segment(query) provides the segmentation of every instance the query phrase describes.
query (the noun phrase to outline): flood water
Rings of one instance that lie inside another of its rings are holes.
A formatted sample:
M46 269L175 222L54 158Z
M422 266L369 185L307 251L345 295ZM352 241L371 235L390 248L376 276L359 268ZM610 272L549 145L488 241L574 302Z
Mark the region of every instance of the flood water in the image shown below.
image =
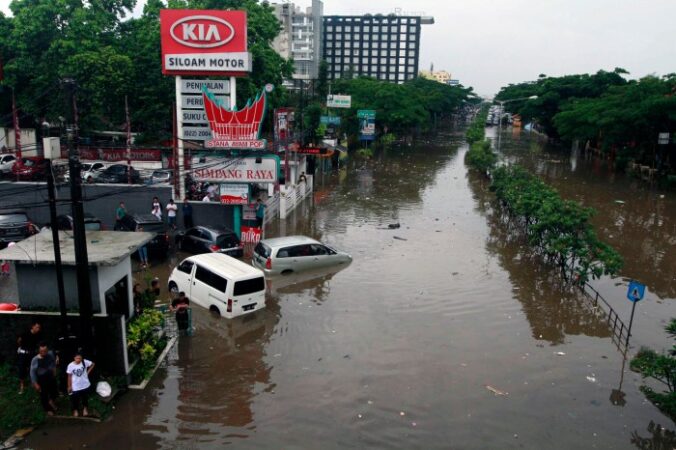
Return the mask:
M266 236L306 234L352 254L354 262L345 269L269 280L266 308L243 320L222 320L195 306L196 335L182 338L146 390L122 396L110 420L102 424L63 424L44 426L27 438L25 448L167 449L256 448L460 448L464 449L509 448L672 448L673 442L652 440L651 421L673 430L674 424L643 398L640 377L628 370L601 312L590 307L585 298L562 285L555 272L530 256L522 241L510 235L496 216L487 182L466 170L461 135L448 134L427 145L390 152L367 162L353 161L337 173L317 176L314 196L285 222L272 225ZM672 344L660 328L676 311L674 198L608 172L602 165L550 149L532 135L513 138L507 132L502 144L506 154L534 169L567 196L599 209L595 226L626 258L622 278L600 280L594 284L627 320L626 281L633 276L649 285L646 299L638 305L632 350L643 344L665 349ZM150 269L166 279L166 266ZM383 229L400 222L399 230Z

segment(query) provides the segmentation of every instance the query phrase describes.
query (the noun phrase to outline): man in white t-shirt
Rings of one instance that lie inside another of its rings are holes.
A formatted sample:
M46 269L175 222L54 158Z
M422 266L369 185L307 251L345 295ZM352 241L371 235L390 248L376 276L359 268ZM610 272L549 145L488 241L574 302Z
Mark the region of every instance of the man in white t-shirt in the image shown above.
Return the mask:
M84 359L79 352L74 356L74 360L67 367L66 372L68 376L68 391L74 418L79 416L80 404L82 404L82 416L88 416L88 392L91 385L89 379L89 375L94 367L94 362Z
M175 204L173 199L170 199L166 207L165 206L167 213L168 221L168 225L174 229L176 228L176 223L177 205Z

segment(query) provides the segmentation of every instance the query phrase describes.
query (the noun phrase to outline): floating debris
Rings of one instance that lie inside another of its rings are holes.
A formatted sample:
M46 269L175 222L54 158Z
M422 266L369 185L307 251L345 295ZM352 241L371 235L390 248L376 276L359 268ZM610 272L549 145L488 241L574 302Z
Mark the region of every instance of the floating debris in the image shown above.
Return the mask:
M559 351L560 352L555 352L555 355L561 356L565 356L566 354L565 352Z
M507 392L503 391L489 385L485 385L485 388L491 392L495 394L495 396L507 396L508 394Z
M618 204L622 205L625 204L625 201L619 200L615 200L615 203Z
M397 236L393 236L393 238L399 240L403 241L407 241L407 239Z
M590 382L595 383L597 381L593 373L591 376L587 376L586 379Z

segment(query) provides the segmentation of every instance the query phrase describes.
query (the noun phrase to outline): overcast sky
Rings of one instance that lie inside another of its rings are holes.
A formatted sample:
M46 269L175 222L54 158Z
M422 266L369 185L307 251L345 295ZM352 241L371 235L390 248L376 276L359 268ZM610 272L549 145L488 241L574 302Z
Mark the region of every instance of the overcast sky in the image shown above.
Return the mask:
M423 27L421 49L420 68L428 69L432 62L435 68L449 71L466 86L473 86L476 92L482 95L490 95L506 84L536 79L540 72L552 76L576 73L586 73L624 67L633 79L649 74L662 75L676 71L676 0L408 0L324 0L325 14L389 13L400 7L404 12L422 13L434 16L436 24ZM0 8L6 12L10 0L0 0ZM297 0L296 4L307 7L311 0Z

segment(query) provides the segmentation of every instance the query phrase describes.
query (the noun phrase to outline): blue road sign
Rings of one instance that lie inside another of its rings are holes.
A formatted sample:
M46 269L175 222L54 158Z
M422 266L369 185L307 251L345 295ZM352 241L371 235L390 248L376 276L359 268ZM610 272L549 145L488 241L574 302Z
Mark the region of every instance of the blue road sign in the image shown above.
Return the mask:
M627 296L628 299L633 302L637 302L643 299L645 291L645 285L635 281L631 281L628 287Z

